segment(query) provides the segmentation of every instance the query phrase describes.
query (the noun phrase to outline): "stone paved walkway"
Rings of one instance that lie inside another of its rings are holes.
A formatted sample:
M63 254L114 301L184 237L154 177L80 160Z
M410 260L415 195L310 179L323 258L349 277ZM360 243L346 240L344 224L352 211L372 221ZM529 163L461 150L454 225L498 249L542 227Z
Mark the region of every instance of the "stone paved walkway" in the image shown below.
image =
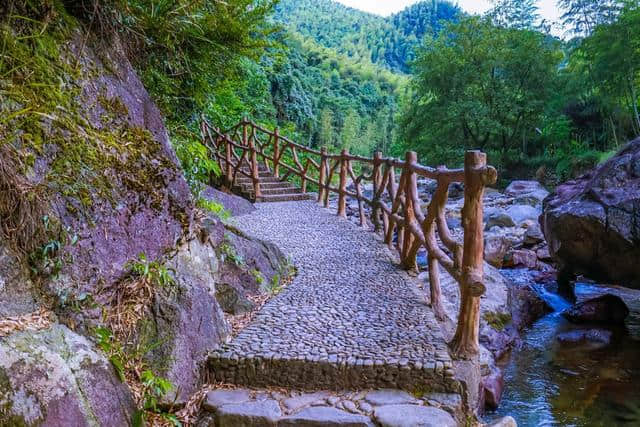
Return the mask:
M392 254L374 234L364 230L310 201L258 204L256 213L235 218L235 225L245 233L272 242L280 247L298 269L298 274L290 285L265 305L250 325L231 342L210 358L210 370L217 380L252 386L290 386L311 390L368 387L395 387L409 390L458 391L457 383L453 379L453 368L444 338L432 311L417 291L414 279L397 267Z

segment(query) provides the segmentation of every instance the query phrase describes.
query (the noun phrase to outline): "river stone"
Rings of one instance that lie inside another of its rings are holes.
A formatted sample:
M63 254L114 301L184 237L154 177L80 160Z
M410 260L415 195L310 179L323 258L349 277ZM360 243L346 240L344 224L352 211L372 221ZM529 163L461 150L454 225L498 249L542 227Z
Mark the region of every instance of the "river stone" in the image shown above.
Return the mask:
M30 331L15 333L0 340L0 426L31 426L40 425L54 427L99 425L108 426L128 426L136 408L130 391L118 377L111 363L85 338L73 332L64 326L57 324L48 329L35 332Z
M214 413L218 407L228 404L235 404L247 402L250 400L250 395L249 390L239 389L237 390L216 390L208 392L205 399L202 404L203 408Z
M484 249L484 257L487 262L496 268L500 268L503 266L504 258L511 245L510 241L505 236L496 234L485 236Z
M274 400L258 401L224 405L218 408L216 415L217 427L252 427L275 426L278 420L282 414L278 402Z
M517 180L511 182L509 186L505 190L505 194L506 194L512 197L516 197L525 194L527 194L538 191L547 191L538 181L524 180Z
M510 416L506 416L495 421L490 424L489 427L518 427L517 423L514 418Z
M484 216L486 221L485 230L490 230L493 226L502 227L514 227L516 224L513 219L505 210L501 209L487 209Z
M482 384L484 391L484 399L486 409L494 410L498 408L504 388L504 378L502 372L499 368L496 368L492 374L484 378Z
M387 405L376 408L374 412L374 419L383 427L456 427L457 423L451 415L444 410L426 406L421 406L404 404L402 405Z
M608 345L611 342L612 332L604 329L576 329L578 330L573 330L559 334L556 338L558 342L565 344L572 344L591 343L599 345L599 347Z
M594 322L615 323L623 323L629 313L628 307L620 297L610 294L606 294L599 297L584 301L577 304L563 312L562 315L570 321L576 323Z
M531 269L535 269L537 265L538 261L538 257L535 251L525 249L521 249L517 250L514 250L508 253L505 258L504 266L511 267L525 267Z
M310 405L320 400L326 399L331 395L327 392L318 392L316 393L309 393L303 394L299 396L294 396L284 400L283 405L290 411L296 411L302 408Z
M375 406L390 405L416 403L419 401L407 392L401 390L385 389L381 390L371 391L366 395L365 400L369 403Z
M296 414L283 418L279 421L278 426L313 427L374 427L371 421L367 416L353 414L331 407L312 407L303 410Z
M532 206L526 205L513 205L506 209L507 216L508 214L514 223L519 226L523 224L527 220L537 221L542 211Z
M531 246L535 245L544 241L544 235L543 235L539 225L535 223L526 229L524 237L524 243Z

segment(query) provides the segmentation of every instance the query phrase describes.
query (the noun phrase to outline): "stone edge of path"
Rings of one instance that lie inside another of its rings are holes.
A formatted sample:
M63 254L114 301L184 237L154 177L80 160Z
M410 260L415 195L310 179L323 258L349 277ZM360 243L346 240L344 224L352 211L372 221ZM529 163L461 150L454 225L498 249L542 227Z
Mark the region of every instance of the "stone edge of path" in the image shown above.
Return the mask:
M384 425L390 427L399 427L413 425L438 426L449 426L464 425L465 417L462 407L462 401L459 395L435 393L425 395L419 398L400 390L390 389L334 392L326 391L311 393L295 391L284 392L280 391L237 389L235 390L214 390L206 394L203 404L204 410L197 425L201 427L208 426L224 427L229 426L366 426ZM410 419L404 415L410 414Z

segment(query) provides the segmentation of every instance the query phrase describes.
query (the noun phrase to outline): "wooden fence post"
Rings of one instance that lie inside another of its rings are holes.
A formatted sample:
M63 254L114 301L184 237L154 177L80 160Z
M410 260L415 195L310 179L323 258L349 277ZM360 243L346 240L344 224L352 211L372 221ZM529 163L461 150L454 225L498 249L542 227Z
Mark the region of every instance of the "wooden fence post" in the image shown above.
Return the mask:
M344 148L341 153L340 164L340 176L339 191L338 210L337 215L346 218L346 189L347 185L348 163L347 154L348 156L348 151Z
M464 206L462 212L462 220L464 231L464 245L462 263L462 280L460 284L461 303L456 332L450 344L451 349L455 357L467 359L477 355L479 351L479 329L480 297L485 291L483 272L484 262L483 219L483 198L485 185L495 182L497 175L494 168L486 166L486 154L479 151L468 151L465 156L465 177Z
M405 220L403 245L401 249L401 258L404 269L416 269L416 255L410 256L411 249L416 238L411 231L411 225L416 223L415 207L413 201L412 195L417 187L417 176L413 168L417 163L417 153L413 151L407 151L405 158L405 168L404 191L405 205L404 220ZM418 205L417 209L421 209Z
M229 135L227 134L223 139L225 146L225 160L226 178L230 191L233 186L233 177L232 154L232 147L229 141Z
M376 151L373 159L374 163L372 175L373 189L373 206L371 210L372 222L374 225L374 231L379 232L381 228L380 217L380 209L378 205L379 200L376 196L382 180L381 168L381 164L382 152Z
M247 129L248 125L248 121L246 117L243 126L243 144L246 148L248 146L250 157L250 171L253 184L254 192L254 196L256 200L262 196L259 179L259 170L255 145L253 138L248 138L248 134Z
M328 174L327 167L327 158L326 156L327 152L326 147L321 147L321 155L319 175L319 179L318 198L317 202L321 203L323 200L325 192L329 190L327 188L325 183L327 172Z
M274 155L273 170L274 176L279 179L279 162L280 158L279 137L279 132L277 126L274 131L274 146L273 157Z

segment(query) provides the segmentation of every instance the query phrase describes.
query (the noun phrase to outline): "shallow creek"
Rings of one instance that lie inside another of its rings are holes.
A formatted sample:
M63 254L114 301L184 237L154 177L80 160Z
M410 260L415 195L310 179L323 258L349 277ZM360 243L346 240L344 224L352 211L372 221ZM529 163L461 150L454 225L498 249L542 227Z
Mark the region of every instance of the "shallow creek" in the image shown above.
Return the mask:
M619 288L608 288L579 282L575 288L576 298L580 301L610 292L622 297L630 308L631 313L624 327L610 329L613 333L612 343L604 347L594 344L559 344L556 338L558 334L572 329L598 327L594 325L572 325L559 314L571 305L568 301L540 285L536 285L538 292L555 310L536 322L523 333L521 345L515 349L505 367L505 388L500 408L494 413L485 414L485 422L507 415L514 416L519 426L640 426L640 292ZM502 271L516 286L530 282L530 275L524 270Z

